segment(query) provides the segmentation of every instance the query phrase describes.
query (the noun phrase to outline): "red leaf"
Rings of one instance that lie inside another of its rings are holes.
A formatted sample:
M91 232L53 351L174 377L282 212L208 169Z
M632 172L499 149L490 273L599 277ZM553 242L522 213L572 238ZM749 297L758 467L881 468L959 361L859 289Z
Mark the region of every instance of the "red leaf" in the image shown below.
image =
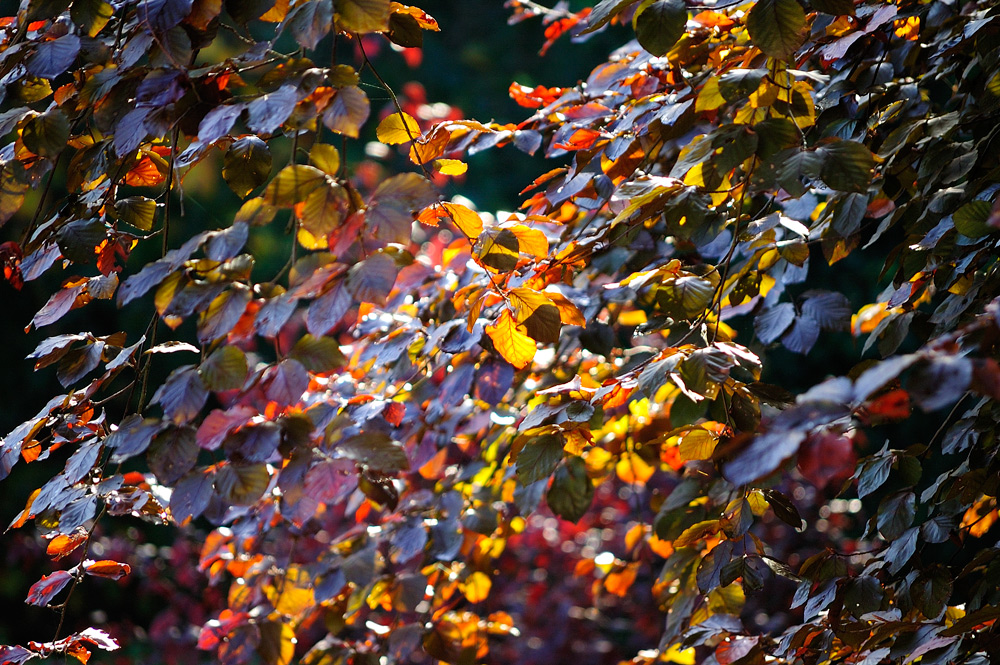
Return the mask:
M73 575L67 571L61 570L43 577L30 588L26 601L29 605L45 606L73 579Z
M398 427L402 423L406 410L404 403L393 401L386 405L382 413L384 419L391 424Z

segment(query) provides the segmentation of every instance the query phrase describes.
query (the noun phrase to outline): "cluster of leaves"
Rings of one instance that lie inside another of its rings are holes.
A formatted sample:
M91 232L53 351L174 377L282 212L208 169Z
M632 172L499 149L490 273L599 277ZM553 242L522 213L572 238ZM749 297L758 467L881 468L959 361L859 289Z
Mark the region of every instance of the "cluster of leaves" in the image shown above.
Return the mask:
M367 57L364 39L379 38L413 49L439 24L423 10L387 0L222 2L218 0L32 0L3 24L0 221L20 220L24 234L0 251L12 287L61 269L61 285L30 323L43 328L97 299L151 311L145 335L106 330L49 336L31 355L37 370L52 366L65 389L0 443L0 477L23 463L62 459L11 525L36 524L54 559L78 559L32 585L27 603L49 607L92 577L123 578L129 564L90 556L99 525L115 517L179 525L210 524L198 563L213 585L227 589L225 607L202 626L197 645L225 664L350 663L554 659L535 634L550 588L566 588L589 624L579 658L599 653L596 614L627 616L634 663L986 662L997 647L997 550L985 542L998 515L995 425L1000 389L997 241L1000 224L995 138L1000 102L1000 8L991 3L760 0L702 11L679 0L604 0L581 12L510 0L515 21L542 16L549 43L631 23L635 36L575 88L510 86L511 97L534 112L518 125L415 117L404 110ZM530 184L518 212L490 215L442 198L435 184L466 171L463 155L509 145L562 163ZM861 337L880 354L795 396L762 380L772 350L804 354L839 331ZM244 202L228 226L171 239L171 227L186 219L184 183L219 175ZM813 283L809 263L831 264L883 247L885 289L861 303ZM92 649L119 646L103 629L87 627L51 640L1 648L0 663L17 663L62 652L86 662ZM351 166L344 147L374 126L378 141L401 150L414 169L373 182ZM285 220L292 239L286 269L261 282L246 243ZM376 124L364 85L380 86L394 105ZM923 440L892 446L906 422L937 423ZM127 268L133 248L159 235L160 256ZM349 40L359 57L354 66L337 62L336 40ZM762 607L774 620L765 632L748 621ZM165 381L151 387L152 363L171 367Z

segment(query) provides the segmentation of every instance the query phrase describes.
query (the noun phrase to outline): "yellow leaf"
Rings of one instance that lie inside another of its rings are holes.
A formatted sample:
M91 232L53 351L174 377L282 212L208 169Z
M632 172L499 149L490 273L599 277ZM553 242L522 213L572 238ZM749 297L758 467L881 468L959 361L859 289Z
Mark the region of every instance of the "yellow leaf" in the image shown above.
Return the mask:
M473 239L478 237L483 232L483 224L481 219L477 213L465 206L460 204L446 202L441 204L447 213L448 216L465 236Z
M473 603L481 602L487 598L491 589L492 583L489 577L482 572L476 571L469 576L465 583L464 594L469 601Z
M561 326L561 319L558 309L544 294L525 287L520 287L512 290L509 294L509 299L514 309L517 322L525 327L526 333L535 340L545 343L554 343L558 341L558 337Z
M520 330L510 311L505 309L495 323L486 327L486 332L492 340L497 351L516 368L522 369L530 363L534 356L536 349L534 340L526 334Z
M547 239L542 231L519 224L508 228L517 238L520 252L532 255L538 258L545 258L548 254L549 247Z
M260 17L260 20L267 22L276 23L283 21L289 10L289 0L277 0L272 7Z
M682 438L679 447L679 452L681 456L685 461L692 460L702 460L709 459L714 451L717 444L717 438L711 433L704 429L697 428L691 431Z
M315 605L314 593L311 587L311 576L305 569L298 566L290 566L286 571L285 576L264 587L265 593L277 612L290 616L297 616Z
M679 645L673 645L661 656L660 661L667 663L672 663L676 665L694 665L696 661L696 653L694 648L681 649Z
M656 468L650 465L638 455L632 452L628 452L623 455L616 464L616 472L618 476L622 481L630 484L637 483L644 483L652 476Z
M406 143L419 137L421 133L418 123L413 117L404 112L397 112L388 116L381 121L376 131L377 139L386 145L396 145Z
M437 159L434 163L434 168L443 175L452 176L457 176L466 173L468 167L466 163L456 159Z
M720 91L719 82L717 77L711 77L706 82L699 93L696 102L696 112L709 111L714 110L722 106L726 102Z

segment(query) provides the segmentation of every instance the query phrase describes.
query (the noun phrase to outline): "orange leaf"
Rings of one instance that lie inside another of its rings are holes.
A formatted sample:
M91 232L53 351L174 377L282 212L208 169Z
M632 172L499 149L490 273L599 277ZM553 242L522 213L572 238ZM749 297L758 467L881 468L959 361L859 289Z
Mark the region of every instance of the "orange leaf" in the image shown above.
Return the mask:
M84 562L84 568L85 572L90 575L116 580L118 580L130 573L131 570L130 565L111 560L99 560L101 561Z
M510 310L505 309L495 323L486 327L486 332L492 340L497 351L516 368L522 369L530 363L534 356L536 350L535 341L519 329L524 326L519 327L511 314Z
M620 571L609 573L605 579L605 588L611 593L620 597L625 597L636 579L638 568L638 562L632 562Z
M165 176L159 170L154 162L148 157L144 157L125 175L125 184L132 186L154 186L164 182Z
M86 532L75 532L70 534L59 534L50 541L46 549L46 553L57 560L62 558L71 553L84 542L88 539Z

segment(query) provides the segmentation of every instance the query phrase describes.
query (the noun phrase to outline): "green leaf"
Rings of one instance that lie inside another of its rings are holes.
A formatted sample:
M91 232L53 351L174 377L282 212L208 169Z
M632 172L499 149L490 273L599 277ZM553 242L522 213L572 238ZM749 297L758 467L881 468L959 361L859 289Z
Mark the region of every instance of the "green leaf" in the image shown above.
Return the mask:
M564 454L564 442L561 436L554 434L545 434L528 441L518 454L516 465L516 470L518 482L525 486L549 477L563 458Z
M390 0L334 0L338 28L348 32L366 33L389 30Z
M237 195L243 198L266 181L271 172L272 158L270 150L265 142L256 136L248 136L235 141L225 153L223 164L222 175L226 183Z
M208 389L216 392L237 389L241 387L246 379L248 371L248 365L246 355L237 346L226 345L217 349L202 362L198 370L205 385Z
M567 459L564 464L558 467L551 486L546 494L546 501L550 509L557 515L567 520L575 522L581 519L591 505L594 495L594 486L587 474L586 465L582 458L574 456Z
M152 199L146 197L136 196L116 201L114 207L118 219L143 231L150 231L153 227L156 208L156 202Z
M389 30L387 34L388 39L396 44L405 48L419 48L423 46L423 31L417 19L409 14L401 12L393 12L390 17L389 22Z
M979 238L987 235L997 230L988 224L992 206L988 201L976 200L967 203L960 207L953 215L953 219L956 230L964 236L971 238Z
M318 373L328 372L344 365L347 361L340 349L339 344L333 339L329 337L315 337L307 333L297 341L289 356L299 361L309 372Z
M95 249L105 240L107 233L107 226L98 219L85 219L71 222L60 228L56 235L56 241L64 257L76 263L88 263L96 258Z
M39 156L49 158L56 156L65 148L70 135L70 125L68 120L61 110L57 108L38 115L27 122L22 132L22 139L26 148Z
M875 165L875 158L868 148L856 141L834 139L817 147L815 152L821 161L820 178L830 187L839 191L856 192L866 192L871 181L871 172Z
M91 37L95 37L108 22L113 14L113 9L111 5L103 0L74 0L70 10L71 19L80 29L84 33Z
M806 17L802 6L795 0L758 0L747 15L746 25L754 44L769 56L783 60L789 58L803 42L805 38Z
M684 33L688 15L687 8L684 0L644 0L635 13L632 21L638 42L646 50L655 56L663 56L674 46Z

